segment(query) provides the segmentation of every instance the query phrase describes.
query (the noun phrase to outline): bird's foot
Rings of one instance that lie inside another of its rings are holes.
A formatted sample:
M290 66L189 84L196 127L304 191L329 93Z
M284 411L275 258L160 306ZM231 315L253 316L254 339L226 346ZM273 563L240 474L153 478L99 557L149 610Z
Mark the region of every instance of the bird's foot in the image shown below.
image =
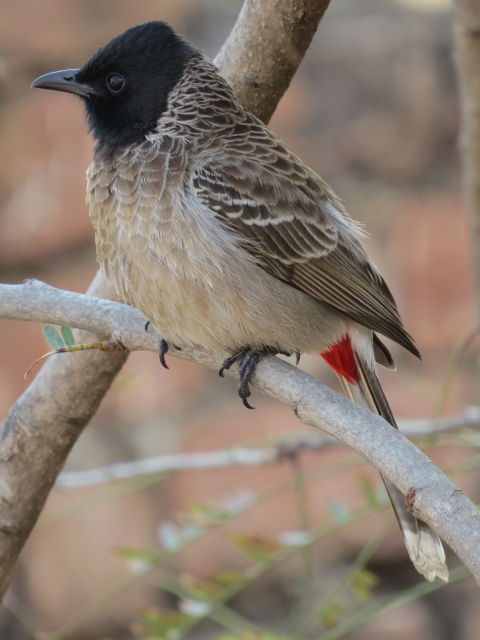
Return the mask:
M224 361L219 371L219 375L223 377L225 371L231 368L231 366L237 362L239 363L240 382L238 388L238 393L245 407L249 409L255 409L247 402L251 394L250 385L251 380L255 372L258 362L267 355L274 355L280 352L274 348L270 347L265 347L261 349L257 349L245 347L232 355Z

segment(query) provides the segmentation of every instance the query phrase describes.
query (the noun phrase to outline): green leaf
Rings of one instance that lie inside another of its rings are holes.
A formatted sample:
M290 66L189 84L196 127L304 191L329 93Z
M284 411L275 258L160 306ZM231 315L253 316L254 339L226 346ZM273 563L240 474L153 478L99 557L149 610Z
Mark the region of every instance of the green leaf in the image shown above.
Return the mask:
M226 507L200 503L196 504L190 505L188 509L188 514L194 523L200 526L212 526L226 521L232 517L232 515Z
M69 326L63 325L61 328L61 333L64 341L67 347L72 347L75 343L75 341L72 330Z
M358 600L363 601L369 600L372 596L373 589L378 583L378 577L373 573L366 569L360 569L353 574L350 581L353 590Z
M180 637L181 634L188 629L191 623L191 618L185 614L177 611L170 611L159 613L154 611L144 613L140 618L148 634L148 638L158 638L158 640L164 640L167 638L172 638Z
M233 585L241 584L245 581L245 577L243 573L236 571L224 571L213 575L211 579L218 584L227 587Z
M323 608L320 612L320 618L324 626L328 629L332 628L337 625L346 612L345 608L336 601L329 601Z
M203 601L221 598L225 590L225 585L222 584L209 579L201 579L190 576L186 576L180 580L186 598L191 598L192 600Z
M262 563L267 561L275 551L280 548L278 544L270 540L256 536L236 533L230 536L230 540L234 546L248 557L254 561Z
M120 548L115 551L122 558L127 561L131 568L132 573L137 574L145 573L157 565L161 557L159 553L149 551L132 549L130 548Z
M50 346L54 349L59 349L65 346L64 340L59 334L57 329L51 325L45 325L42 330L44 336Z

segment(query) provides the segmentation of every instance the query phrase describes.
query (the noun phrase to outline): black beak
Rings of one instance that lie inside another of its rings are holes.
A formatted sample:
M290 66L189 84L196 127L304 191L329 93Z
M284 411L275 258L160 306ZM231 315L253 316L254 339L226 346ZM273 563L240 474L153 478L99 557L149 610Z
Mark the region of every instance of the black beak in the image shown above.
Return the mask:
M68 69L66 70L57 71L45 74L35 79L30 86L33 88L39 88L67 92L83 97L88 97L92 95L98 95L98 92L94 88L87 84L76 81L76 76L80 69Z

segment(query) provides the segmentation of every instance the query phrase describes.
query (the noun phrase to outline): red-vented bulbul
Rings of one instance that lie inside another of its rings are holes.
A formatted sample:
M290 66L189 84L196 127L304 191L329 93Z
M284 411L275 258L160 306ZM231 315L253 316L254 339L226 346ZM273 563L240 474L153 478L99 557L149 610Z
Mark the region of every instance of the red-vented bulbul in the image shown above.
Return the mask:
M397 427L375 372L375 361L392 367L391 355L376 334L383 334L416 355L420 354L403 326L391 292L362 247L362 233L328 185L293 154L263 123L242 107L228 84L207 59L163 22L152 22L129 29L99 50L82 68L48 73L35 80L32 86L74 93L82 98L92 134L97 142L93 161L88 171L87 198L95 231L98 263L123 300L141 310L162 335L161 362L169 345L189 345L230 352L222 370L238 361L240 373L239 394L248 407L249 381L260 358L266 354L319 352L339 375L352 398L360 393L369 406ZM417 570L429 580L449 578L441 541L427 525L410 514L399 491L386 480L387 489L404 536L407 550Z

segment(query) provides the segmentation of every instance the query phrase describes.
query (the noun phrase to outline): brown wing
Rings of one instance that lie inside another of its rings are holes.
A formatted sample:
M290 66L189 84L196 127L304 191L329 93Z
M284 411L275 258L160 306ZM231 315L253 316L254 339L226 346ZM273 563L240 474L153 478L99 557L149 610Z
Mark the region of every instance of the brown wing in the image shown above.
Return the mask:
M224 219L240 236L247 239L246 246L257 258L261 266L269 273L328 305L363 325L394 340L416 355L420 355L412 340L403 327L393 298L385 282L368 258L360 242L358 229L343 211L342 205L324 182L297 159L260 123L253 122L247 139L240 134L232 135L229 146L213 160L195 170L193 177L193 187L202 202Z

